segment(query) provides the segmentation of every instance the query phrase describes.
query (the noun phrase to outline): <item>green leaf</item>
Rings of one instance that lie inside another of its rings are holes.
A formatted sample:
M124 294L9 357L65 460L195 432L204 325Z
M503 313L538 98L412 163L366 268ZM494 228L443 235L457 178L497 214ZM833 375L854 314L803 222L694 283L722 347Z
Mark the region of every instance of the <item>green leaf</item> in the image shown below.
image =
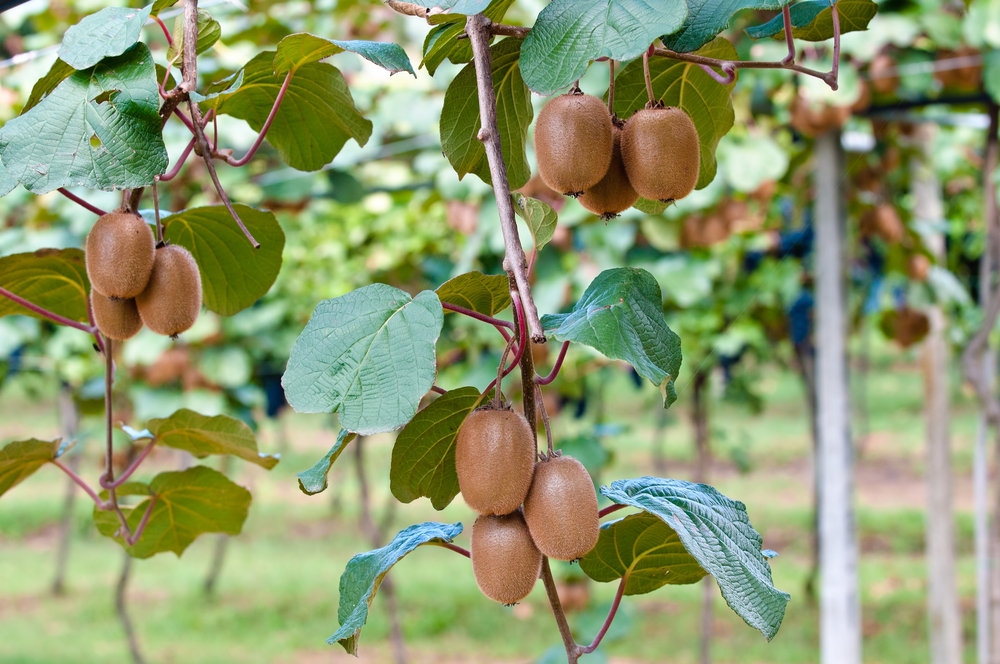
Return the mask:
M866 30L869 23L878 11L878 5L871 0L807 0L791 5L790 14L793 38L816 42L831 39L833 35L832 7L836 4L838 11L841 34ZM755 40L770 37L781 40L785 40L783 19L780 14L766 23L746 29L746 35Z
M205 307L224 316L230 316L252 305L269 291L280 271L285 236L273 213L235 203L235 208L242 221L261 246L255 250L223 205L188 209L164 219L164 237L172 242L188 249L196 259L202 280Z
M444 510L459 492L455 455L455 442L459 428L470 412L479 405L483 398L476 387L464 387L450 391L439 397L420 412L400 433L393 447L390 472L390 488L393 495L403 503L409 503L423 496L429 497L435 510Z
M654 95L667 106L679 107L690 116L698 132L700 144L700 171L696 188L702 189L712 182L716 173L715 151L719 141L733 126L735 118L731 95L736 83L721 85L701 69L697 64L657 57L649 60ZM648 100L641 58L627 65L616 79L614 109L619 118L628 118L634 112L645 107ZM697 55L726 60L739 60L738 54L730 42L721 36L697 51Z
M522 68L525 83L536 93L547 96L571 84L585 73L590 61L602 57L623 61L635 59L646 51L653 41L663 35L668 35L680 29L689 11L684 0L661 0L655 3L648 0L554 0L540 12L532 29L524 41Z
M0 258L0 286L38 306L69 319L80 322L89 322L87 303L89 287L84 261L84 251L73 249L41 249L32 253L16 254ZM0 296L0 316L16 314L45 318L6 298Z
M282 75L290 71L297 71L299 67L345 51L350 51L389 71L390 75L400 72L408 72L415 75L408 57L403 49L398 44L363 40L332 40L305 33L295 33L284 38L278 43L273 65L275 75Z
M357 434L349 432L345 429L341 429L335 444L320 461L310 468L297 474L300 490L307 495L314 495L326 490L328 485L327 478L330 469L339 457L348 444L356 438Z
M655 515L676 531L685 548L703 569L714 576L728 605L751 626L759 630L770 641L779 630L790 595L773 587L770 568L762 551L762 536L751 526L744 504L728 498L710 486L677 480L644 477L639 479L620 480L601 488L601 492L615 503L633 506Z
M436 291L441 302L456 305L492 317L508 308L511 303L509 279L506 275L485 275L479 272L469 272L449 280L440 286Z
M180 0L155 0L152 6L151 15L156 17L161 12L166 9L176 4Z
M385 576L398 561L419 546L434 542L451 542L463 529L461 523L450 524L427 522L411 526L399 532L392 541L384 547L354 556L349 562L340 580L340 595L338 613L340 628L325 641L331 645L339 642L348 653L356 656L361 631L367 620L369 610L375 595Z
M115 537L120 525L117 517L113 512L94 509L94 520L100 533L119 542L132 558L147 558L161 552L172 551L179 557L195 538L204 533L220 532L232 535L239 535L248 512L251 496L247 490L237 485L220 473L204 466L195 466L183 471L159 473L148 486L149 497L134 508L121 508L133 533L137 528L151 502L152 512L143 534L134 546L128 546L121 537ZM132 495L145 495L138 488Z
M152 5L139 9L125 7L107 7L84 18L78 23L67 30L58 53L59 58L75 69L80 70L92 67L107 57L120 56L137 43L140 37L142 28L149 17Z
M7 122L0 130L0 155L9 172L32 193L41 194L63 187L82 186L107 190L142 187L151 184L155 175L163 173L169 161L162 139L158 89L152 57L147 47L139 42L122 56L104 59L94 67L73 73L28 112Z
M527 160L526 147L528 128L533 118L533 112L529 90L522 80L519 65L521 40L508 38L491 47L493 81L497 102L497 114L502 152L506 163L510 189L516 189L524 185L530 177L530 166ZM443 151L460 178L469 173L474 173L487 183L492 183L485 148L477 136L481 127L475 66L470 64L460 71L446 91L439 125Z
M983 83L986 90L992 97L994 101L1000 101L1000 50L992 50L983 54L983 62L984 66L983 77ZM0 185L0 193L4 190Z
M683 53L693 52L711 41L721 32L727 29L733 16L738 12L749 9L768 10L780 10L793 0L687 0L688 8L688 16L680 31L663 38L663 43L668 49Z
M472 61L471 45L468 39L458 39L459 35L465 32L466 17L460 14L451 13L435 15L429 20L435 26L428 32L423 45L423 58L420 66L425 68L433 76L441 63L446 59L457 65ZM493 0L483 12L485 16L494 22L501 23L514 0Z
M663 312L660 287L653 276L645 270L636 268L614 268L602 272L590 285L570 313L544 315L541 321L544 329L554 340L578 342L591 346L609 358L628 361L639 374L657 385L663 397L664 407L669 407L676 399L674 383L681 366L681 351L680 338L667 326Z
M208 11L198 7L197 14L197 21L198 35L196 45L196 54L200 55L212 48L221 37L221 26L211 15ZM184 45L184 15L180 14L175 20L172 42L168 49L166 56L167 60L173 62L182 56Z
M656 200L656 201L640 197L633 207L634 208L650 215L658 215L664 212L670 204Z
M193 91L189 92L189 97L198 104L202 104L207 108L214 108L215 104L209 104L206 102L212 102L222 96L236 92L243 85L244 70L241 69L234 74L223 79L213 84L213 89L217 89L221 84L232 81L229 87L203 95Z
M644 512L602 525L598 543L580 562L581 570L596 581L605 583L617 580L628 574L624 595L634 595L647 593L669 584L679 585L695 583L707 574L699 565L696 559L688 553L676 532L657 516Z
M10 174L4 166L1 159L0 162L0 197L6 196L8 194L20 183Z
M322 301L293 347L282 381L289 404L298 412L339 412L341 427L364 436L394 430L413 418L420 400L433 385L436 367L435 345L443 324L443 312L437 296L433 291L423 291L413 298L405 292L384 284L371 284L340 297Z
M339 70L326 63L314 62L301 66L293 77L267 135L267 139L279 152L286 163L296 169L310 171L318 170L333 160L347 141L352 138L362 146L368 141L372 131L372 123L361 115L355 106L346 82ZM244 83L238 90L217 100L217 112L246 120L254 130L259 132L271 111L285 77L273 74L274 51L265 51L253 58L244 68Z
M45 76L35 82L28 99L20 114L23 115L28 111L39 103L43 98L49 94L64 80L75 72L75 69L61 59L56 59L50 69Z
M174 412L170 417L162 419L153 418L147 422L147 428L155 437L157 444L188 451L197 458L204 458L212 454L233 455L268 469L273 468L279 461L279 456L259 453L255 436L249 426L242 421L225 415L209 417L185 408Z
M63 453L73 443L63 444L59 438L50 442L32 438L28 440L12 442L0 449L0 496L31 475L46 463L51 462Z
M513 204L514 212L526 222L532 235L536 252L540 252L545 245L549 243L554 235L558 219L555 210L548 204L534 198L526 197L518 192L513 192L511 196Z
M1000 48L1000 0L972 0L962 21L962 33L967 45L983 50L991 48Z

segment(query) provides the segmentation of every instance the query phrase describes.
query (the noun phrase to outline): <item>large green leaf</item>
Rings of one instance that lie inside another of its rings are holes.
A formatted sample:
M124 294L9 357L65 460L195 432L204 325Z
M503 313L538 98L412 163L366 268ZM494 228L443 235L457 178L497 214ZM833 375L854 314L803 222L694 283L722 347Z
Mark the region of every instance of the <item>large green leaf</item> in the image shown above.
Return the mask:
M299 67L292 79L267 135L267 139L279 152L286 163L299 170L315 171L330 163L350 138L363 146L371 135L372 125L356 108L348 86L339 70L327 63L313 62ZM218 112L246 120L255 131L261 131L286 76L273 74L274 51L265 51L253 58L244 68L244 83L236 92L219 97Z
M88 322L87 298L90 289L84 262L84 251L73 249L41 249L32 253L16 254L0 258L0 286L38 306L64 317L80 322ZM44 318L7 298L0 296L0 316L18 314Z
M107 7L84 18L78 23L67 30L58 53L59 58L75 69L80 70L90 68L105 58L122 55L139 40L142 28L148 19L152 5L139 9L125 7Z
M962 31L965 42L970 46L983 50L991 48L1000 48L1000 0L973 0L968 4L968 9L962 21Z
M698 132L700 144L700 171L696 188L703 189L714 179L717 167L715 153L719 140L732 128L735 118L731 96L735 83L721 86L696 64L659 57L649 60L654 95L667 106L679 107L691 117ZM634 112L645 107L648 100L641 60L636 60L625 67L616 79L614 110L619 117L628 118ZM724 38L718 38L697 51L698 55L727 60L739 60L738 55L732 44Z
M478 406L483 398L476 387L464 387L448 391L425 408L400 432L393 447L390 472L390 486L392 494L401 502L409 503L423 496L429 497L435 510L442 510L459 494L459 488L455 460L455 444L458 431L462 423L471 411Z
M510 189L516 189L524 185L530 177L530 166L527 160L526 147L528 128L533 118L533 111L528 88L523 82L518 63L522 40L507 38L491 47L493 83L497 101L497 115L501 147L506 164ZM469 64L459 72L446 91L439 125L443 151L460 178L472 172L488 183L492 182L484 146L477 137L481 126L477 84L474 64Z
M614 268L602 272L588 287L570 313L544 315L541 321L546 332L557 341L573 341L591 346L609 358L629 361L639 374L657 385L663 396L664 407L668 407L677 399L674 383L681 366L681 346L679 337L667 326L663 312L661 290L654 277L646 270L635 268Z
M536 252L540 252L551 240L554 235L558 219L557 214L553 208L543 201L525 196L516 191L511 194L514 212L526 222L531 232Z
M46 463L51 462L63 453L72 443L63 444L61 439L46 441L34 439L12 442L0 449L0 496L31 475Z
M540 12L531 31L524 41L521 68L525 83L536 93L547 96L571 84L584 74L590 61L602 57L623 61L631 60L643 54L660 35L668 35L679 29L687 18L688 8L683 0L555 0Z
M511 303L509 278L505 275L485 275L479 272L470 272L458 276L442 284L436 291L441 302L456 305L492 317L508 308Z
M364 436L394 430L412 419L420 400L433 385L436 367L435 345L444 319L441 305L435 292L425 290L412 299L406 292L384 284L371 284L339 297L321 302L293 347L282 381L289 403L298 412L339 412L341 427Z
M280 271L285 236L273 213L238 204L234 207L245 225L261 246L255 250L223 205L188 209L164 219L164 237L172 242L188 249L196 259L201 273L205 308L225 316L230 316L252 305L269 291Z
M151 501L155 501L148 523L138 542L133 546L128 546L121 537L115 537L120 525L114 512L94 510L94 519L100 534L116 539L134 558L147 558L160 552L173 551L179 556L202 533L220 532L232 535L238 535L246 518L251 500L250 492L237 485L220 473L204 466L195 466L183 471L159 473L148 486L148 490L140 491L139 487L129 492L117 491L121 496L126 493L151 496L133 508L122 508L131 530L135 532Z
M878 5L871 0L806 0L790 6L790 14L793 38L809 41L824 41L833 37L832 5L837 5L841 34L865 30L878 11ZM746 29L747 35L755 40L769 37L785 40L783 18L779 14L767 23Z
M233 455L268 469L273 468L279 461L279 456L259 453L255 435L248 425L242 421L225 415L209 417L185 408L177 411L168 418L148 420L147 428L155 437L157 444L188 451L198 458L204 458L212 454Z
M349 562L340 580L340 595L338 613L339 629L325 641L329 644L340 643L348 653L356 656L361 631L367 620L369 610L374 597L386 574L399 560L419 546L433 542L449 542L464 530L461 523L450 524L427 522L411 526L399 532L392 541L384 547L354 556Z
M677 480L644 477L639 479L620 480L601 488L601 492L615 503L629 505L646 511L660 518L676 532L684 546L703 569L714 576L728 605L751 626L759 630L770 641L779 630L790 595L774 588L770 567L762 550L762 536L751 526L744 504L728 498L710 486Z
M49 94L64 80L75 72L75 69L61 59L56 59L50 69L45 76L37 80L33 86L28 99L20 113L22 115L38 104L43 98Z
M2 160L0 160L0 197L6 196L8 194L20 183L11 175L3 165Z
M644 512L602 525L598 543L580 562L581 570L594 580L600 582L615 581L628 574L624 595L632 595L648 593L668 584L678 585L695 583L708 573L699 566L696 559L688 553L675 531L657 516Z
M210 49L221 37L221 26L206 9L198 8L197 13L197 24L198 34L196 44L196 54L200 55ZM175 20L172 42L168 49L166 56L167 60L172 62L181 57L184 49L184 15L180 14Z
M328 485L327 477L330 469L350 442L356 438L357 434L349 432L345 429L341 429L336 442L322 459L308 469L297 474L300 490L307 495L314 495L326 490Z
M158 90L152 57L147 47L140 42L119 57L106 58L94 67L73 73L28 112L7 122L0 130L0 154L8 171L32 193L41 194L63 187L82 186L107 190L142 187L151 184L155 175L163 173L168 163L168 157L162 138Z
M446 59L456 64L468 63L473 58L469 39L458 39L458 36L464 33L466 24L466 17L460 14L449 13L436 15L429 18L429 22L433 24L423 43L423 58L421 64L433 76L441 63ZM494 22L500 23L514 0L492 0L483 12L485 16Z
M711 41L729 26L731 18L738 12L749 9L768 10L779 10L793 0L687 0L688 16L682 28L673 34L663 38L663 42L668 49L684 53L693 52Z
M341 52L350 51L389 71L390 75L400 72L408 72L415 75L408 57L401 47L393 43L359 40L332 40L305 33L296 33L283 38L278 44L273 63L274 73L281 76L289 71L296 71L303 65L318 61Z

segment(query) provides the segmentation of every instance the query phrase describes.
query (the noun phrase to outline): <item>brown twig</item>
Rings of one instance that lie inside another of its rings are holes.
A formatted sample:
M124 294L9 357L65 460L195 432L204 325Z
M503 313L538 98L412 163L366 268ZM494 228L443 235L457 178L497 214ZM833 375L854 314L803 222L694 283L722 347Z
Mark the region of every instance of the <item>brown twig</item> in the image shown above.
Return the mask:
M577 664L581 653L581 647L576 644L560 601L548 557L543 555L541 575L548 599L554 615L567 655L568 664Z
M607 106L610 114L614 115L614 103L615 81L615 62L613 59L609 61L609 70L610 74L609 79L608 98L608 102Z
M652 84L649 63L650 52L648 50L643 55L643 70L646 90L648 98L648 104L651 106L656 104L656 100Z

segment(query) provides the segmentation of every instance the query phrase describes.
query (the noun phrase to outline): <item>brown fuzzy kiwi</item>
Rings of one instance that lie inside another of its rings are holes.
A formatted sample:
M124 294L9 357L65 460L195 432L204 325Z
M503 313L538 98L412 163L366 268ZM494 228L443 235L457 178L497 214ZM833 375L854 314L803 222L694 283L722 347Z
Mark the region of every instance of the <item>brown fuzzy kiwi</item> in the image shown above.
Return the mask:
M155 241L149 226L139 215L116 211L101 216L93 226L86 239L85 263L89 279L94 290L109 298L127 299L133 298L143 291L149 280L154 263Z
M575 197L594 186L603 178L611 163L613 147L613 128L612 119L606 105L598 98L588 95L570 93L556 97L546 104L540 112L535 126L534 141L540 176L546 185L561 193Z
M923 282L927 280L931 264L930 260L925 254L914 254L909 257L907 266L908 270L908 276L913 280Z
M896 243L901 241L905 235L905 227L896 210L892 205L886 204L881 204L876 207L874 211L875 233L887 243Z
M579 199L584 208L598 215L605 221L615 218L622 212L635 204L639 196L629 181L622 156L620 143L622 130L614 126L612 159L606 173L598 183L586 191Z
M947 89L973 90L980 87L982 80L982 65L968 65L955 68L935 70L934 77ZM935 60L939 62L943 60L956 60L962 58L971 59L979 55L978 50L965 46L953 51L942 51Z
M169 336L175 336L189 329L196 321L202 304L202 284L196 261L186 249L177 245L167 245L157 249L152 273L147 288L136 297L137 308L144 324L156 333Z
M506 605L514 604L529 595L540 573L542 555L532 539L521 511L517 510L507 515L479 515L473 526L470 553L474 575L480 589L488 598Z
M596 545L599 533L599 518L596 492L590 475L579 461L570 456L559 456L536 464L533 482L524 504L524 515L532 538L542 553L554 559L563 560L574 560L582 557Z
M872 86L878 94L885 95L894 93L899 84L899 77L895 73L896 64L892 57L887 54L883 53L876 56L871 62L869 66L869 75L871 79Z
M126 340L132 337L140 331L143 325L134 299L111 299L92 289L91 294L91 304L95 323L103 335L112 339L120 341Z
M668 202L682 199L693 190L698 180L700 164L700 143L696 128L690 117L681 109L673 107L642 109L634 114L626 124L621 137L621 150L629 180L637 193L647 199Z
M507 409L495 409L487 407L474 411L465 419L458 432L456 444L456 467L460 489L466 503L478 513L493 515L509 514L518 508L524 500L532 481L536 452L535 440L527 421L517 412Z

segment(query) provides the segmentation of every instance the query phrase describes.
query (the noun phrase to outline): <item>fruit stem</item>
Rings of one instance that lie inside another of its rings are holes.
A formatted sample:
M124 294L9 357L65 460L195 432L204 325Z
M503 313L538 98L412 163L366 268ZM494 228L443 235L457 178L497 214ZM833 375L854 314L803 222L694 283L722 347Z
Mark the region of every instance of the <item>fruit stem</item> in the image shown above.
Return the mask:
M541 416L547 440L547 450L549 459L553 458L555 453L554 450L553 439L550 426L550 421L544 404L544 400L541 391L541 387L536 384L534 388L536 393L536 399Z
M152 186L152 195L154 203L154 210L156 226L156 237L157 245L163 244L163 232L160 213L160 209L158 199L158 193L157 184L160 176L155 176Z
M231 156L226 156L226 163L232 166L241 167L250 161L263 141L269 129L275 118L280 105L286 93L293 75L293 70L289 70L272 106L271 110L258 136L255 141L244 156L239 159L235 159Z
M91 212L99 216L104 216L106 212L70 192L64 188L58 188L57 191L65 197Z
M651 106L656 104L655 98L652 85L649 64L649 51L647 50L643 55L643 67L646 89L648 97L648 101Z
M786 42L788 49L788 55L780 61L786 65L794 62L796 52L793 39L789 5L786 5L782 10L783 19Z
M1 287L0 288L0 295L5 297L28 309L57 323L71 327L93 334L97 332L97 328L64 317L49 311Z
M466 31L469 35L477 81L481 126L478 138L483 144L486 152L505 244L504 268L513 272L516 289L520 296L532 340L536 343L545 343L545 336L531 292L526 271L526 263L514 217L506 166L501 149L497 117L496 99L493 83L491 54L489 48L492 22L481 13L467 17Z
M548 557L543 555L542 562L541 575L548 599L554 615L567 654L568 664L577 664L582 648L576 644L559 598ZM530 353L526 354L530 357Z
M629 576L628 571L621 579L615 598L607 616L601 628L591 644L588 646L580 647L580 651L585 654L594 652L597 648L609 629L615 617L621 602L627 582Z
M614 103L615 81L615 62L613 59L609 59L609 77L608 100L608 110L611 115L614 115Z
M545 377L536 376L535 381L534 382L538 385L547 385L554 381L560 370L570 343L569 341L564 341L553 368L549 375Z

